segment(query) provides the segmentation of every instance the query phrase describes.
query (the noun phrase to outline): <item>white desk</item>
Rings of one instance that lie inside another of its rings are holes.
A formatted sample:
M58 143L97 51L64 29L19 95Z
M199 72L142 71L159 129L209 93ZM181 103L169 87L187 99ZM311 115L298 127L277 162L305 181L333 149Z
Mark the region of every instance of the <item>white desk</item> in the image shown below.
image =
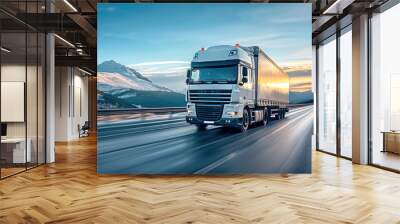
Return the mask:
M1 144L4 145L13 145L13 158L12 162L15 163L20 163L31 162L31 145L32 143L30 138L27 139L27 148L25 151L25 138L2 138L1 140Z

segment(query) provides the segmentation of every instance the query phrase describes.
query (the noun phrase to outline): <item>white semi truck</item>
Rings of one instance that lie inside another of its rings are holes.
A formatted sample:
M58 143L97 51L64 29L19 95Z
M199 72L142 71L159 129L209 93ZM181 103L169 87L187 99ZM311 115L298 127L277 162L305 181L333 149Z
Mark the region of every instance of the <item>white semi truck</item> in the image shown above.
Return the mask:
M276 119L283 119L288 110L289 79L287 74L269 57L257 46L249 47L222 45L199 50L195 54L191 63L191 67L187 73L187 109L186 122L197 125L201 129L205 129L207 125L216 125L237 128L241 131L246 131L253 123L262 122L265 126L273 116Z

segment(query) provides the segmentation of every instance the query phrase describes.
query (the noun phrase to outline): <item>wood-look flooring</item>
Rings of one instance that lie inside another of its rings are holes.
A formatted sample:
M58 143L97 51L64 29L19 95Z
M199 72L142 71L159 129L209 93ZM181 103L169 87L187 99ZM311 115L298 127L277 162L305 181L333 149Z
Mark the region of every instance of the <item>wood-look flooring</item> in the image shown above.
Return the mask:
M67 144L57 144L56 163L39 167L21 174L0 181L0 223L152 223L287 223L400 223L400 175L369 166L352 165L349 161L318 152L313 152L313 175L227 176L223 177L183 176L179 177L163 176L138 176L96 175L96 140L94 136Z

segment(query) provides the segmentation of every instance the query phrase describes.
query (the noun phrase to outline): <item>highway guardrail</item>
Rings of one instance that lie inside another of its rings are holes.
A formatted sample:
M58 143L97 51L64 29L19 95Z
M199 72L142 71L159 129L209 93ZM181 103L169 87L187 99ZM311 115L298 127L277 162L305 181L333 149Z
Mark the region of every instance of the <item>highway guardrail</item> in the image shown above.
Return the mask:
M175 113L184 112L186 111L186 107L162 107L160 108L125 108L105 109L101 109L97 111L98 116L99 115L115 115L134 114L155 113L158 114ZM305 104L289 104L288 106L289 108L293 108L307 106L313 105L312 103L309 103Z
M135 114L154 113L160 114L169 113L173 113L184 112L186 111L186 107L164 107L162 108L135 108L107 109L101 109L97 111L98 116L99 115L116 115L131 114Z

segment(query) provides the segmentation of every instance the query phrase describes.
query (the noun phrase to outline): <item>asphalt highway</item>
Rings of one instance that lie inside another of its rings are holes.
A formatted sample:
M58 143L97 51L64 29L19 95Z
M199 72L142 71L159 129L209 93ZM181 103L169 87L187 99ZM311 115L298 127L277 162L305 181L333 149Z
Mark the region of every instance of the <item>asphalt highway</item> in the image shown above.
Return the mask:
M209 126L205 131L200 131L193 125L187 124L183 116L164 119L141 121L134 121L107 123L99 124L98 131L98 149L97 168L99 173L142 174L242 174L249 173L253 174L272 173L304 173L311 172L311 137L313 126L313 106L307 106L290 110L285 119L272 121L266 126L255 126L243 133L236 132L221 127Z

